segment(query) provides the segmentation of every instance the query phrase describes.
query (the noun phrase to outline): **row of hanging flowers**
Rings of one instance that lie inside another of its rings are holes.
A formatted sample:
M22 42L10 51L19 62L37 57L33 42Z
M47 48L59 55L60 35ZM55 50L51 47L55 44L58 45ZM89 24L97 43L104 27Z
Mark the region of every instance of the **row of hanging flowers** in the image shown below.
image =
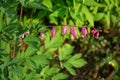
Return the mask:
M77 37L77 33L76 28L75 26L71 26L70 29L71 38L74 39L78 38ZM99 37L99 30L98 30L94 28L94 29L91 30L91 35L94 36L97 40ZM85 38L86 38L88 32L86 26L83 26L81 30L82 37ZM62 28L62 32L60 33L64 36L65 36L68 30L68 29L67 25L63 25ZM18 36L18 37L21 41L24 37L25 36L31 33L28 31L24 32L23 34ZM52 26L51 32L51 36L54 37L55 37L56 33L56 29L55 26ZM45 35L44 33L40 33L40 35L39 35L42 40L44 39Z

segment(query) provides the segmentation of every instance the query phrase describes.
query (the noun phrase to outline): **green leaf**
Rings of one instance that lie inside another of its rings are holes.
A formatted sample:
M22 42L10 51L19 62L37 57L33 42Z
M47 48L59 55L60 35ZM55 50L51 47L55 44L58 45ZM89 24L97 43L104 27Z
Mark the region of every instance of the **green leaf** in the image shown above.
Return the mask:
M25 4L25 1L27 0L19 0L22 6L26 5Z
M98 5L96 1L95 3L95 0L83 0L85 5L90 6L97 6Z
M70 57L70 53L71 54L73 50L73 46L70 45L70 44L66 44L61 48L59 48L59 58L60 60L64 60Z
M71 7L73 7L73 0L66 0L67 5Z
M49 41L49 37L50 36L46 37L46 40L45 43L46 41L45 46L47 48L59 48L61 46L62 42L62 36L58 35L54 37Z
M45 37L45 47L46 47L48 43L49 45L50 38L50 34L48 32Z
M9 65L13 65L21 62L25 60L26 59L20 58L15 58L11 61L10 61Z
M95 13L94 19L95 21L99 21L100 20L104 17L104 13L97 13L96 15Z
M42 70L40 74L43 76L44 76L49 69L49 66L45 66Z
M46 74L50 76L51 76L58 72L59 70L60 69L56 67L52 67L48 70L47 70Z
M68 75L63 73L57 73L56 75L52 77L52 80L66 80L64 79L68 78Z
M84 25L84 22L82 21L77 17L75 22L76 26L80 26Z
M75 60L81 58L82 54L76 54L69 59L70 60Z
M54 57L54 53L55 52L48 50L43 54L49 59L53 59Z
M54 0L53 3L56 4L57 4L57 6L67 7L65 6L67 6L64 0Z
M34 78L35 74L36 73L32 72L29 74L28 73L25 79L26 80L32 80Z
M49 63L49 62L46 57L45 55L36 55L32 57L31 60L33 60L37 66L44 66Z
M57 26L58 22L58 21L56 17L50 17L50 23L56 24Z
M29 69L33 71L38 68L37 64L32 60L30 59L26 59L26 60L23 65L27 67Z
M38 49L40 45L40 39L39 38L32 35L29 35L24 38L24 42L28 45L34 48Z
M41 12L40 10L37 16L37 17L41 19L42 18L46 16L47 15L47 11L45 10L41 10ZM43 15L43 13L44 13L44 14Z
M100 12L98 12L99 6L95 6L92 10L93 10L92 13L96 15L98 13Z
M17 66L19 67L11 68L9 70L10 75L8 76L13 77L13 75L18 77L19 79L19 80L24 78L25 76L25 71L23 67Z
M58 9L49 15L50 21L51 23L58 24L57 17L64 17L67 11L67 9L65 8L60 8Z
M3 25L2 18L0 15L0 25L1 23L0 28L0 33L3 29Z
M69 24L71 25L75 25L74 24L73 20L69 20Z
M61 8L57 10L50 14L50 17L60 17L64 16L66 12L66 8Z
M52 1L50 0L43 0L43 3L51 12L53 7L52 5Z
M74 66L74 67L79 68L83 66L87 63L84 59L81 58L81 54L75 54L75 55L71 57L68 61L68 62Z
M33 48L35 47L30 46L30 48L29 46L23 54L24 54L24 57L27 57L32 55L35 54L35 53L37 49Z
M78 13L79 14L80 9L81 5L81 3L80 3L75 0L73 0L74 8L76 17Z
M5 27L5 29L4 30L7 35L11 37L11 36L15 36L14 35L18 30L17 31L18 26L19 25L15 23L13 24L8 25L10 26Z
M105 16L104 15L105 19L105 23L106 27L110 28L108 27L110 27L110 12L109 10Z
M82 6L82 12L84 13L87 20L90 24L90 26L94 26L94 19L92 14L86 6Z
M66 63L63 64L68 71L73 75L76 75L76 71L73 69L71 64L66 62Z
M108 62L110 63L109 64L117 71L118 71L119 67L118 66L118 62L116 60L112 60Z
M73 19L77 18L76 17L76 16L73 11L70 11L70 14Z
M4 49L5 52L9 54L10 52L10 44L8 43L3 40L1 40L0 45L1 49Z
M25 37L24 42L28 44L35 42L37 42L35 43L39 42L39 38L31 35L29 35Z
M35 52L38 50L34 47L30 46L25 50L23 51L18 53L17 57L20 58L28 58L32 55L36 53Z
M74 67L79 68L83 66L87 63L84 59L78 59L75 61L68 62L71 63Z
M27 8L35 8L33 9L37 8L35 9L41 9L42 7L42 0L31 0L27 1L27 2L25 6Z
M108 0L103 0L108 4L106 5L110 5L110 1Z

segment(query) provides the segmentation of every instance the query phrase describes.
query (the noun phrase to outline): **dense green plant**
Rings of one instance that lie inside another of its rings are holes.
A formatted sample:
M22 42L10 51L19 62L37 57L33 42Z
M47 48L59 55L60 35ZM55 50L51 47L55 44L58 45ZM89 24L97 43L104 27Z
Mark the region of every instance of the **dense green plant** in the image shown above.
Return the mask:
M119 0L1 0L0 3L0 65L0 79L5 80L59 80L63 80L70 79L75 80L82 79L80 80L91 79L97 79L104 80L104 79L111 80L109 79L120 80L119 64L120 60L119 58L120 46L119 36L120 38L120 4ZM62 28L63 24L67 26L67 30L63 36ZM57 30L53 37L51 34L51 30L53 27ZM97 30L97 32L91 34L92 30ZM71 32L71 27L75 28L73 32ZM82 29L84 25L85 30ZM74 36L73 38L70 36Z

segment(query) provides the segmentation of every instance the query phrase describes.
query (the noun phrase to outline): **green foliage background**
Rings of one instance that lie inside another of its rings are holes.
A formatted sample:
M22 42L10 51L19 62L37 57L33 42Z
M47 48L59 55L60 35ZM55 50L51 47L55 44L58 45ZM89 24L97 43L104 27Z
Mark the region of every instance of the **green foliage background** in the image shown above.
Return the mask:
M86 80L84 79L91 80L120 80L120 50L120 4L119 0L1 0L0 3L0 79L3 80L68 80ZM71 40L70 29L71 26L75 26L77 31L77 39ZM99 39L96 39L91 35L90 30L93 28L99 29L100 35ZM68 30L66 35L64 36L61 35L61 26L65 24L68 25ZM81 31L82 26L86 26L88 33L86 38L82 38ZM55 26L57 33L55 37L51 37L50 30L51 30L51 26ZM31 32L22 40L22 41L17 37L27 31ZM39 33L44 33L45 35L44 40L40 40Z

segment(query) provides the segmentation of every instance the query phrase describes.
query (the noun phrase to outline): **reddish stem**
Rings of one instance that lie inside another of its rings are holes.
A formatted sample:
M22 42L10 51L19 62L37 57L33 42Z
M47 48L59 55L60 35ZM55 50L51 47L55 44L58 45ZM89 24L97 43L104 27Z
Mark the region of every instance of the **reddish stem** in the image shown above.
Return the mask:
M21 22L22 18L23 11L23 7L22 5L20 11L20 15L19 24Z

